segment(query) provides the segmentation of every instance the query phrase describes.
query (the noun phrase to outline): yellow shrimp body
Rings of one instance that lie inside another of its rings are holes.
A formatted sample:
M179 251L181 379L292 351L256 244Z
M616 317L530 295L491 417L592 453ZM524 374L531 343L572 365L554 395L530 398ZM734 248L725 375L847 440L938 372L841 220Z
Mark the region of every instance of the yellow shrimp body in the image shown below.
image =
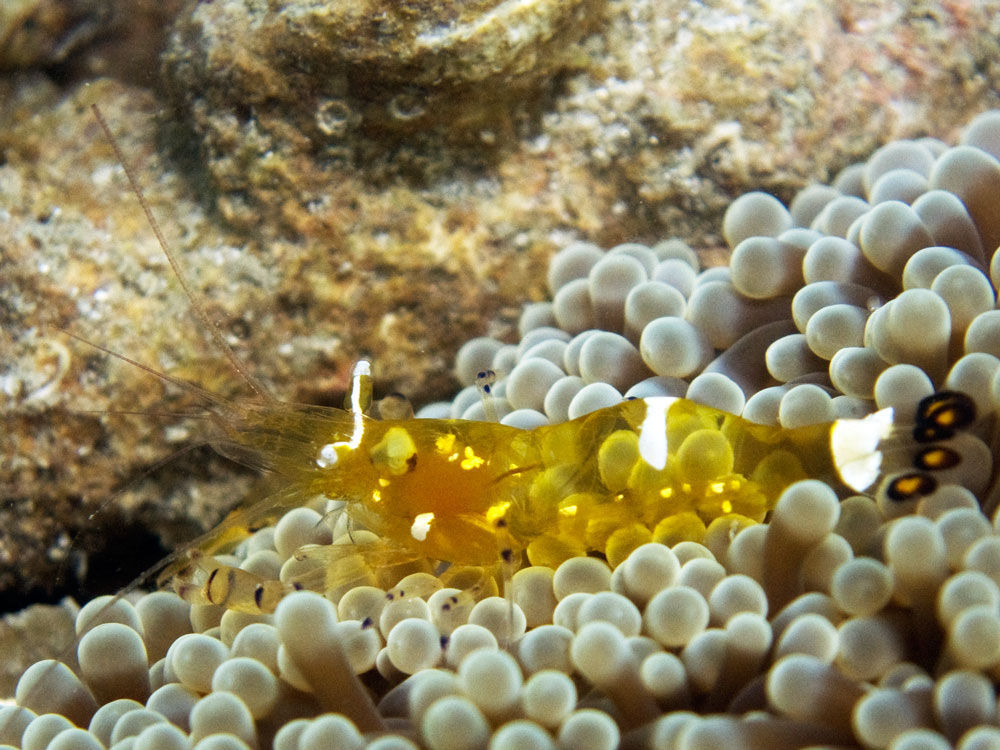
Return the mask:
M682 399L648 399L627 401L565 423L523 430L492 423L443 420L368 423L363 440L324 493L357 503L349 512L370 530L425 557L466 565L492 565L509 552L525 549L532 564L554 565L570 556L595 552L606 553L610 537L645 526L647 542L659 525L666 537L678 517L706 524L721 516L737 514L761 521L786 485L806 476L836 478L830 458L828 425L791 430L755 425L733 415ZM662 466L654 456L643 456L642 435L659 431L666 439Z
M837 481L830 444L831 424L791 429L753 424L737 416L683 399L651 398L623 402L564 423L523 430L498 423L425 419L380 421L339 409L282 404L242 407L219 420L226 437L218 444L223 453L261 464L285 481L285 490L235 515L198 543L202 554L214 554L247 534L251 528L317 496L344 500L352 521L379 537L379 565L398 559L442 561L457 566L492 567L524 551L530 564L555 566L571 556L602 553L615 565L639 544L656 539L671 544L684 539L700 540L711 521L733 517L745 522L762 521L786 485L808 476ZM248 573L200 560L196 573L177 565L165 574L187 599L251 611L271 609L287 588L277 582L261 582ZM344 544L307 553L332 568L344 564ZM308 585L327 588L338 578L336 569Z
M947 423L970 399L945 392L928 402L922 428L932 432L924 443L895 427L891 408L862 419L846 419L792 429L758 424L689 400L665 397L630 400L563 423L524 430L496 423L437 419L374 420L355 410L282 404L243 407L219 420L227 438L218 447L229 455L252 458L286 482L282 491L228 520L198 544L202 553L214 554L258 524L319 496L342 501L356 528L373 532L379 543L329 545L300 552L302 557L326 564L325 574L294 583L326 590L346 581L346 557L370 555L362 564L372 567L419 560L495 569L502 560L518 565L524 552L529 563L554 567L571 556L600 553L615 566L643 542L701 541L712 522L744 524L763 521L786 486L805 478L820 479L845 490L864 491L892 470L919 468L899 475L886 490L902 497L926 493L936 481L927 473L956 467L959 453L930 441L953 438ZM166 571L186 599L257 612L272 609L290 585L200 559L193 574L180 565Z

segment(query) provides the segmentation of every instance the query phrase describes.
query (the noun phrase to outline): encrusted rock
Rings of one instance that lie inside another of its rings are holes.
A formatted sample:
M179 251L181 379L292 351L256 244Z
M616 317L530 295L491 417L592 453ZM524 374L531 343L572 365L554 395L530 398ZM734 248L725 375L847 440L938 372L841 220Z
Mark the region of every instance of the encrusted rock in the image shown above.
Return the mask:
M358 354L371 355L380 388L395 388L417 399L448 395L456 384L442 375L458 343L480 333L504 337L522 302L543 297L545 261L554 249L577 239L610 245L682 235L695 247L718 249L722 213L737 193L763 188L786 200L807 181L820 181L888 139L933 133L946 139L972 113L997 104L999 3L873 3L842 6L810 0L782 10L740 0L706 5L677 0L609 0L573 3L469 3L434 27L429 21L440 5L393 4L383 22L397 30L381 48L345 7L298 3L270 15L282 22L266 29L241 22L268 17L265 2L192 3L178 26L167 68L185 119L148 91L93 83L87 96L63 77L0 77L0 351L0 404L5 414L0 481L6 502L0 513L0 589L49 583L67 556L75 568L106 559L114 548L136 572L133 550L103 533L101 518L119 520L137 512L172 541L213 520L209 510L245 497L249 479L209 481L221 462L208 451L175 461L111 502L123 512L89 517L128 477L139 475L199 432L147 413L192 410L194 401L152 385L154 379L66 339L52 323L176 375L206 374L209 387L225 389L232 377L206 361L180 295L116 164L84 105L101 103L182 261L228 340L281 398L334 403ZM386 115L393 96L416 92L437 100L409 120ZM500 28L467 20L513 18L527 46L504 45ZM137 81L152 68L135 46L115 73ZM95 68L73 56L57 70L82 75ZM168 159L164 142L187 147L190 161ZM437 39L434 50L416 54L420 37ZM329 29L329 19L339 17L354 36ZM322 44L314 54L302 42L309 31ZM180 121L194 125L195 136L176 137ZM234 225L252 229L251 240L229 230ZM86 411L144 410L145 416ZM339 57L324 54L342 41Z
M98 74L108 75L155 86L156 62L163 45L165 28L181 7L183 0L6 0L0 4L0 71L51 70L62 80L81 79Z
M602 0L367 0L363 2L298 0L278 5L256 2L198 3L177 20L164 60L165 80L175 99L184 107L202 141L208 168L221 191L220 206L228 219L246 225L257 224L259 208L301 230L301 206L310 205L320 215L331 185L360 170L375 182L389 178L452 179L457 164L478 167L495 161L498 147L511 144L537 116L540 104L551 97L558 73L582 59L574 44L597 20Z
M0 69L11 69L49 66L64 62L82 47L93 42L112 14L111 4L100 0L6 0L0 7Z
M220 471L223 461L210 451L183 454L148 478L145 469L193 442L211 437L204 421L184 422L182 414L202 411L205 404L192 394L166 387L154 375L70 339L61 328L162 372L199 383L218 393L252 395L202 335L110 148L87 107L99 103L137 174L168 241L205 306L248 369L284 400L339 404L353 364L362 354L372 357L379 392L395 389L417 400L447 395L455 384L443 376L448 355L469 332L487 329L531 282L529 256L511 259L482 250L482 230L470 215L438 216L433 207L402 198L415 212L382 217L382 240L370 232L299 241L250 242L211 222L171 163L153 155L155 102L143 91L104 80L34 116L15 116L5 134L10 144L0 174L0 245L5 253L0 295L5 301L5 325L0 334L0 402L6 418L0 437L0 486L6 488L0 513L0 590L57 585L115 557L123 560L121 584L162 554L152 538L109 533L102 524L128 528L138 520L170 545L212 525L221 510L247 496L251 479ZM412 242L424 242L445 221L453 234L433 258L411 252Z

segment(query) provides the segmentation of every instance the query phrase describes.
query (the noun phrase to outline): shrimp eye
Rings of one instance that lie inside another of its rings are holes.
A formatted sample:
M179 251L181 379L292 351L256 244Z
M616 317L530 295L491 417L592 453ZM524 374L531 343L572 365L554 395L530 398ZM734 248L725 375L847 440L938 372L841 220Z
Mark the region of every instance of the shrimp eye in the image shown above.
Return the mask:
M476 386L484 393L489 395L492 391L492 387L496 380L496 373L492 370L484 370L477 373L476 380Z
M930 446L919 451L914 458L914 466L919 469L929 471L942 470L952 468L958 465L961 461L961 455L956 451L950 448L939 446Z
M913 472L897 476L890 482L887 488L887 495L892 501L902 502L929 494L937 488L937 481L929 475L921 472Z
M968 395L955 391L939 391L921 400L917 406L913 436L919 442L928 442L952 437L955 432L971 425L975 420L975 404Z

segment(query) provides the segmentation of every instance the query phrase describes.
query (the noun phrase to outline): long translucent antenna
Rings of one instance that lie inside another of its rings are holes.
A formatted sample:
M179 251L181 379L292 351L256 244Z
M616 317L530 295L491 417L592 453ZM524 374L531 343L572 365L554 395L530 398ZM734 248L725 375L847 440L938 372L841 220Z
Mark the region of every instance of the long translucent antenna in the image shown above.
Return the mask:
M218 395L193 383L176 378L161 372L140 362L87 339L68 330L59 328L64 334L106 354L129 364L161 380L196 394L208 402L214 404L224 404L228 402ZM100 413L108 413L106 410Z
M155 417L167 419L201 419L206 420L210 418L206 413L202 412L197 413L136 410L114 409L110 409L78 410L74 409L67 412L76 415L92 415L133 416L142 416Z
M91 104L91 110L110 143L120 164L164 255L167 259L177 279L188 299L190 308L211 337L214 344L226 357L232 367L257 396L264 401L272 401L276 400L247 370L222 336L217 325L210 318L186 280L177 260L169 248L135 175L125 157L99 107L95 104Z

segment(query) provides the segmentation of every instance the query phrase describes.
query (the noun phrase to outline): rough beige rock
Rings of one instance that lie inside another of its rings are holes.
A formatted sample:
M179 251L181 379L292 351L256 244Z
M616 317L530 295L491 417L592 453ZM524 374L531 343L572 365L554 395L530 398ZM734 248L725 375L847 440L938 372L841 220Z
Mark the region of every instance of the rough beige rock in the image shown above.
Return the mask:
M168 242L219 329L251 373L283 399L340 404L354 360L363 354L373 357L378 390L396 389L415 398L444 397L455 387L446 372L449 354L467 335L502 317L504 299L513 307L519 290L542 286L529 278L527 257L506 263L506 280L496 284L481 274L491 266L478 248L481 232L470 213L453 219L467 229L437 260L409 257L407 245L391 243L375 258L369 246L382 244L367 234L338 248L319 240L255 242L230 232L207 216L172 162L152 151L157 137L154 100L146 93L105 79L37 113L19 115L6 133L7 163L0 168L0 202L7 214L0 227L5 269L0 285L10 325L4 327L0 397L5 415L4 454L13 458L0 468L5 503L0 508L0 589L84 574L97 550L102 558L121 556L123 568L133 574L163 553L154 546L143 558L144 536L129 542L137 518L169 547L212 525L223 511L246 495L252 478L221 469L225 462L207 450L185 454L146 477L149 468L207 434L204 425L177 416L202 411L204 404L191 393L163 384L152 374L71 339L61 328L169 375L196 382L218 393L253 397L248 388L208 344L88 106L98 101L133 165ZM383 217L385 230L423 237L444 221L431 207L417 206L426 224ZM108 529L125 526L130 534L109 534ZM350 255L351 244L366 245Z
M709 4L672 0L614 0L580 3L425 0L404 3L370 0L357 15L354 3L299 0L275 6L240 0L193 6L179 18L163 61L167 85L197 134L225 217L241 225L311 234L355 224L356 207L376 216L391 210L385 199L398 189L446 209L472 201L479 216L495 195L524 194L536 211L509 219L530 241L550 230L572 230L612 240L684 234L698 242L716 234L718 217L735 194L761 187L787 198L799 187L868 154L884 140L929 132L943 137L971 111L996 100L997 3L828 3L760 4L738 0ZM514 23L519 44L495 32L499 17Z
M972 113L997 104L1000 3L855 3L837 6L810 0L785 7L733 1L711 5L653 0L568 4L598 18L578 44L571 31L538 37L544 65L531 69L513 61L480 86L489 93L509 84L526 95L493 110L476 95L452 100L446 116L383 133L344 126L348 151L326 148L341 126L333 104L317 114L319 90L300 54L282 61L262 53L296 49L275 37L230 39L226 26L199 26L197 15L248 6L237 3L194 4L173 32L211 63L194 79L175 52L168 66L180 113L152 91L96 80L88 88L59 78L10 74L0 80L0 351L0 406L5 414L0 475L0 589L13 592L51 583L121 555L120 568L136 573L135 547L151 545L110 535L109 526L141 524L171 544L212 523L222 508L246 495L253 479L232 473L209 451L189 453L144 478L142 473L199 434L199 425L153 414L198 410L197 399L64 336L57 325L155 367L226 392L236 380L200 334L110 151L85 107L100 102L191 280L237 353L281 398L330 403L339 400L351 364L360 354L372 355L380 389L396 388L418 400L448 394L450 355L461 341L481 333L504 335L523 301L541 298L544 262L554 249L576 238L611 244L680 235L701 248L717 249L720 214L735 194L759 187L783 196L865 154L887 139L927 133L946 136ZM408 75L429 87L435 65L467 90L491 69L460 44L453 56L421 58L384 77L405 88ZM291 3L286 11L319 12L312 3ZM135 55L136 63L148 79L150 55ZM474 14L507 4L468 3ZM468 103L476 128L456 114ZM287 105L271 107L268 91ZM227 101L226 86L243 94Z

